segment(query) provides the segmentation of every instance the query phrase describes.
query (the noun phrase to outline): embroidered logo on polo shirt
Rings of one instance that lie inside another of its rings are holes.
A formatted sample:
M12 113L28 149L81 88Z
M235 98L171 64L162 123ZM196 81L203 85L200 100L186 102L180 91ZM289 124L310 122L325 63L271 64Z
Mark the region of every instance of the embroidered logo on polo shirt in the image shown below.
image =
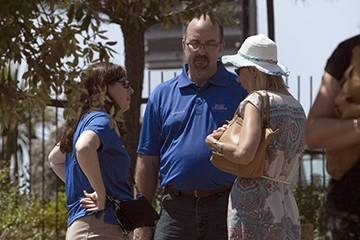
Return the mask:
M181 110L183 111L172 112L171 114L172 116L181 114L185 113L185 110Z
M227 111L228 109L229 108L224 105L226 104L216 104L210 108L214 111Z

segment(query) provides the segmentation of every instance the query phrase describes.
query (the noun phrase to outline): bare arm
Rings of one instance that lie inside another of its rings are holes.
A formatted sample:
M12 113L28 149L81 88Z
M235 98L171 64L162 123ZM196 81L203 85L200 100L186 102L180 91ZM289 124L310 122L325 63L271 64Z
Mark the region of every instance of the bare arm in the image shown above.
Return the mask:
M65 154L60 151L59 142L51 151L48 157L48 161L52 169L59 178L64 182L65 182Z
M160 160L159 156L158 156L139 155L137 159L135 177L135 182L139 189L146 198L151 202L153 199L155 195L158 183L159 165Z
M320 149L337 150L350 146L356 142L360 142L360 136L355 132L353 124L353 119L337 119L335 115L335 105L334 101L340 89L339 81L326 72L325 72L323 76L321 85L315 101L309 113L305 128L305 138L307 146L311 149L322 148Z
M106 192L105 187L102 179L97 151L101 143L100 139L96 133L92 131L88 130L82 133L78 139L75 146L76 150L76 154L77 160L82 170L86 176L90 183L96 193L94 200L98 206L99 210L101 210L105 208Z
M142 155L140 154L137 159L135 177L135 182L139 189L146 198L151 202L155 195L158 183L159 166L160 160L160 156L154 156ZM151 240L153 236L153 229L149 227L144 227L142 228L138 228L134 230L133 235L133 240Z
M259 144L261 139L261 128L260 117L258 109L252 104L248 103L245 107L245 111L243 125L241 129L240 136L240 141L238 145L227 143L222 143L222 153L224 154L225 158L235 163L242 164L244 165L249 163L254 157ZM222 134L221 127L219 131L215 131L206 138L206 143L210 148L213 143L220 138Z

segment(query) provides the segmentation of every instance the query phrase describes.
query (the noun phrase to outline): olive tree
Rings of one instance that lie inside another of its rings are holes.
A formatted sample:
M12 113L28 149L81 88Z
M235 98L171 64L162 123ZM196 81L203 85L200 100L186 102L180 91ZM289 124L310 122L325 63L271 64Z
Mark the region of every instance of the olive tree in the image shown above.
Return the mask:
M110 41L105 44L100 44L95 41L97 36L106 38L99 29L101 23L97 13L87 9L79 8L78 4L64 1L47 1L35 0L31 1L14 0L2 2L0 10L0 114L1 121L0 126L1 139L0 154L0 168L9 167L11 158L16 156L18 127L27 122L35 115L42 115L46 106L54 96L65 95L70 98L77 94L76 83L80 72L85 65L97 61L107 61L114 51L110 48L114 43ZM33 133L28 133L30 139ZM18 74L14 74L15 68Z

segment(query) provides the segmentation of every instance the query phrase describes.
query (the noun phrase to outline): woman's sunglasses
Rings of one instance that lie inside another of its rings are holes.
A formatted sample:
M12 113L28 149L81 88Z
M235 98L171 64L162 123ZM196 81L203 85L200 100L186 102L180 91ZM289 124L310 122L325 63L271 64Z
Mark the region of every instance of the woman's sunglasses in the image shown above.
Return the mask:
M124 80L117 80L117 82L121 83L125 89L129 89L130 87L130 81L126 79Z

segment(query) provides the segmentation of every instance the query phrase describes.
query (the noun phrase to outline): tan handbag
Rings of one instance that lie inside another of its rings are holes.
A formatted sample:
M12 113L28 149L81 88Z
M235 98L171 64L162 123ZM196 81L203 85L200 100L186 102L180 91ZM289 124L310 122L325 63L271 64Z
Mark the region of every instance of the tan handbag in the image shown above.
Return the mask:
M279 133L279 129L273 131L269 126L269 114L270 106L269 98L268 94L264 91L255 91L260 96L261 102L260 114L263 125L263 131L260 143L256 152L254 159L245 165L235 163L228 160L220 154L213 152L212 156L210 160L213 165L219 169L223 171L240 177L247 178L256 178L262 176L263 174L265 162L265 152L268 145L272 138ZM229 123L228 127L221 137L220 136L219 142L226 143L232 143L236 145L241 141L240 137L240 131L242 127L243 120L240 116L238 109L233 118ZM264 113L264 97L266 98L266 110ZM266 114L265 120L263 122L264 114Z
M336 97L335 100L337 117L343 119L354 119L360 117L360 46L358 46L353 49L351 62L347 70L345 71L343 79L341 80L340 91ZM334 151L326 151L326 166L327 172L331 175L333 179L340 180L357 162L360 158L360 146L357 144L355 144L345 149Z

